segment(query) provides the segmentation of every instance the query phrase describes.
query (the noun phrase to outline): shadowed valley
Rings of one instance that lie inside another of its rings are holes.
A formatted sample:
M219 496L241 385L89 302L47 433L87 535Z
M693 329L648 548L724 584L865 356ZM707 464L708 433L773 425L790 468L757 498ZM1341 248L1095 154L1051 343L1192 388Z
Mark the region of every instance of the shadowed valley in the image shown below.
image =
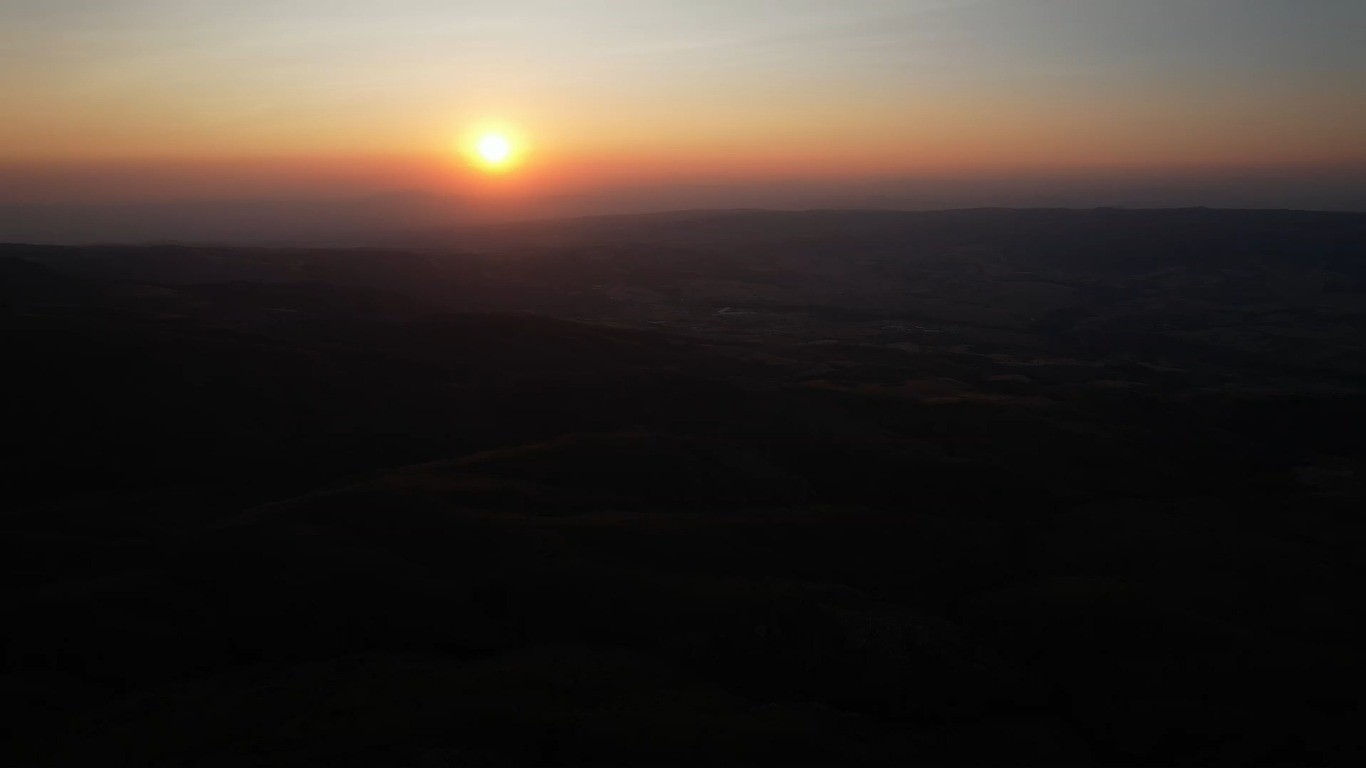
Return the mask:
M1366 490L1366 214L1282 211L978 210L953 211L705 211L523 223L411 235L401 250L0 245L0 319L7 372L8 497L2 522L5 762L20 765L946 765L1355 764L1362 751L1361 506Z

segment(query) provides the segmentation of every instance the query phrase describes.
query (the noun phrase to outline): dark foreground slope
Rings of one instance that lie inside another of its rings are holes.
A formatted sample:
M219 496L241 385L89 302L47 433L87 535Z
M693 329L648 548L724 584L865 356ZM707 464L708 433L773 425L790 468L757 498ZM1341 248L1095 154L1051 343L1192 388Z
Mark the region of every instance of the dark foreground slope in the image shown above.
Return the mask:
M469 235L467 255L172 248L0 248L9 461L2 522L5 763L72 766L728 764L931 765L1355 764L1362 753L1362 434L1366 417L1366 217L1272 212L976 212L940 214L710 212L550 224Z

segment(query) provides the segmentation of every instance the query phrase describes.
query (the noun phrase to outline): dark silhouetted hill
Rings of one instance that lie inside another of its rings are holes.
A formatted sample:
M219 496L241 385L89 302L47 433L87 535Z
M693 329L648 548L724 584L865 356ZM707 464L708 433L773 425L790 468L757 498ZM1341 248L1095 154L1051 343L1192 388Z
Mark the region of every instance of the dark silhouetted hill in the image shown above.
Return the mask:
M1351 765L1361 752L1363 498L1366 494L1366 215L1267 211L972 210L937 213L708 211L537 223L444 234L415 250L0 245L0 332L4 341L7 478L0 536L5 764L185 766L272 765Z

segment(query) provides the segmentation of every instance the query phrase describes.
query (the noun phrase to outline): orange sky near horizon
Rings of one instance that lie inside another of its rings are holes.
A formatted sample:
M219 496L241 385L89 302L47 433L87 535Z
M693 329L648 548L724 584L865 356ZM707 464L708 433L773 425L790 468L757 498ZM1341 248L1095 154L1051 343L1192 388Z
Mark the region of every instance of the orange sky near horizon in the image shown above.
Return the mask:
M658 2L438 2L398 0L382 9L351 0L224 4L165 0L15 0L0 11L0 54L8 74L0 84L8 119L0 122L0 199L34 201L361 194L402 189L461 194L553 194L605 186L743 179L826 178L1278 168L1319 169L1366 168L1366 100L1359 97L1366 56L1352 45L1366 13L1353 3L1264 0L1086 0L987 0ZM516 168L493 179L470 166L461 144L486 123L509 127L523 156Z

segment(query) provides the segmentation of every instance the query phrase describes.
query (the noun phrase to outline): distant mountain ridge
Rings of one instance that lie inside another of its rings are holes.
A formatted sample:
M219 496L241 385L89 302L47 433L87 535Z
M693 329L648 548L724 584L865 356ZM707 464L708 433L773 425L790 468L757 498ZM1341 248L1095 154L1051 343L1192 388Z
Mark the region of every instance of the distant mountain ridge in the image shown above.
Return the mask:
M1277 209L1366 211L1366 172L1357 167L1330 171L1266 171L1227 176L1216 173L1134 177L1118 177L1090 174L993 178L989 177L839 180L744 180L704 183L658 183L565 191L528 189L513 195L450 194L415 189L366 193L333 190L290 198L192 199L121 203L0 202L0 241L65 243L98 242L180 242L242 245L347 246L396 245L411 232L492 222L698 209L763 209L793 211L817 209L861 209L923 211L981 208L1090 208L1105 206L1138 209L1162 209L1205 206L1229 209Z

